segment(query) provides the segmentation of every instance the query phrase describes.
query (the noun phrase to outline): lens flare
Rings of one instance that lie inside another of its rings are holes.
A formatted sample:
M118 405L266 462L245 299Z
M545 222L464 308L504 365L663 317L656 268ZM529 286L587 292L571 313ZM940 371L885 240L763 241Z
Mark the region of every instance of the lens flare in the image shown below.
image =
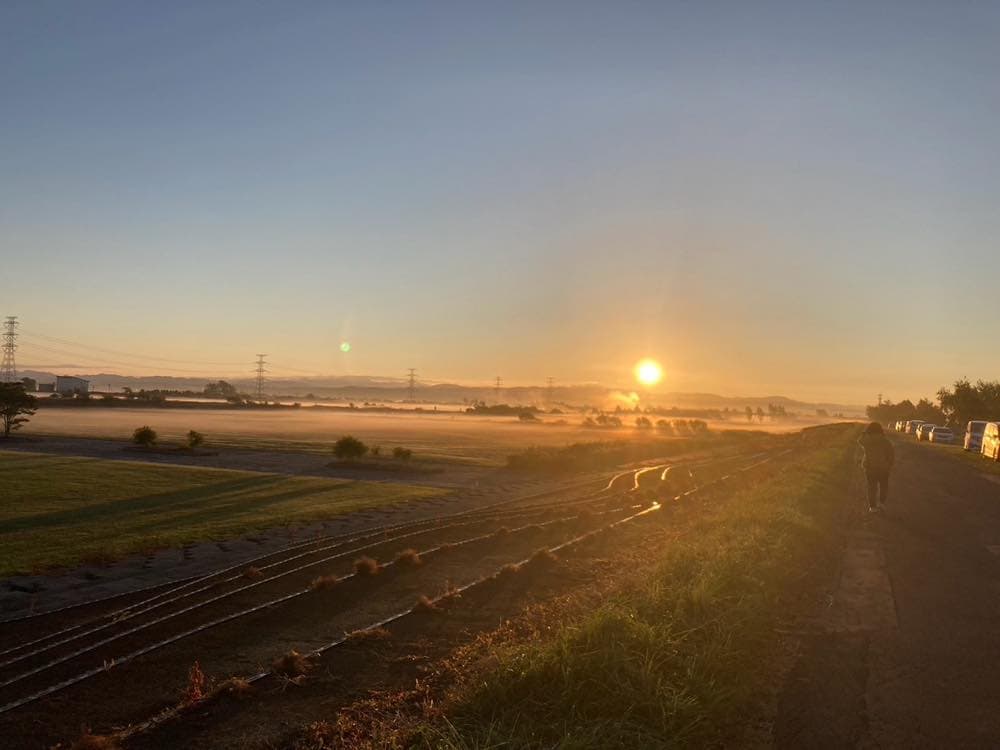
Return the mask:
M340 345L340 350L344 353L349 353L351 350L351 344L347 341L343 341Z
M657 384L663 378L663 372L659 363L651 359L643 359L635 365L635 378L642 384L646 386L651 386Z

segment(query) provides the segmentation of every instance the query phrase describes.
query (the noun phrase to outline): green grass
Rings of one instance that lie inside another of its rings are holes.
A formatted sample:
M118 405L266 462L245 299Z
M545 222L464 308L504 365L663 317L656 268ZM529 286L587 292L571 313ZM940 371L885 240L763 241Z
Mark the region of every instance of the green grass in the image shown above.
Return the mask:
M436 748L575 748L700 747L740 744L740 729L766 713L764 695L773 694L775 653L780 646L775 628L787 612L782 600L811 574L817 576L834 569L839 548L838 533L847 516L856 427L839 425L811 435L802 443L808 446L780 477L743 492L697 525L682 543L666 549L655 573L640 588L624 592L593 614L537 643L504 647L495 656L498 665L457 689L444 721L421 731L417 745Z
M114 559L136 552L206 540L233 538L253 531L328 518L359 509L435 496L443 491L417 486L162 465L0 451L0 575L31 572L54 566L71 566L87 561Z

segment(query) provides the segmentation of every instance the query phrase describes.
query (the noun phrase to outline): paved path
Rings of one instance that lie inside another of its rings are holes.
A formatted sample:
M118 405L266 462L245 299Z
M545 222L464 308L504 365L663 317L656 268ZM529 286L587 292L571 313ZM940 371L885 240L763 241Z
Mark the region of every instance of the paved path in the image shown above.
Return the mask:
M848 536L838 584L816 631L803 639L801 654L785 688L774 733L775 746L793 748L1000 748L1000 482L944 452L952 449L920 444L901 438L897 440L897 466L891 482L889 506L884 515L863 516ZM859 486L854 501L863 507Z

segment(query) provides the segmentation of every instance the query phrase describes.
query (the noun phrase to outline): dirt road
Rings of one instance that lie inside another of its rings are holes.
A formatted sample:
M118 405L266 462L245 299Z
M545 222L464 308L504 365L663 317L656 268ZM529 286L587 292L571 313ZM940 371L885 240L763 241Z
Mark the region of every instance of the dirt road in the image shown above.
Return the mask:
M987 748L1000 746L1000 535L1000 485L990 476L946 453L955 450L899 439L887 510L883 514L865 515L860 481L854 498L860 517L848 537L838 582L817 620L803 629L798 660L785 686L774 731L775 745L790 748Z

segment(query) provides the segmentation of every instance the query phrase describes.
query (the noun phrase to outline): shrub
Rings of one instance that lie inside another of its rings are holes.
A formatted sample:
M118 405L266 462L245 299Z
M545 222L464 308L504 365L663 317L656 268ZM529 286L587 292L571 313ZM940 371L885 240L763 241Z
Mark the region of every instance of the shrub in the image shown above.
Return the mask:
M349 460L363 457L368 451L368 446L358 439L350 435L346 435L337 440L333 448L334 455L339 459Z
M381 451L381 446L379 445L375 445L371 447L370 451L373 456L379 456Z
M674 435L674 430L672 425L666 420L661 419L656 422L656 429L665 435L670 436Z
M641 429L649 429L653 426L651 421L648 417L640 416L635 419L636 428Z
M275 674L291 678L301 677L307 673L311 666L307 657L294 650L292 650L282 656L274 660L272 664L272 670Z
M396 459L405 461L409 460L412 456L412 450L410 449L398 446L393 449L393 457Z
M411 548L400 551L396 556L393 562L401 567L418 567L424 563L417 550Z
M379 573L381 567L377 561L370 557L364 556L354 561L354 566L355 574L362 577L367 576L373 576Z
M314 591L329 590L336 587L340 580L336 575L329 574L315 577L310 584L310 589Z
M133 432L132 441L137 445L144 447L150 447L155 444L157 437L157 432L147 425L138 428Z
M195 449L204 444L205 438L203 434L194 430L190 430L187 434L187 446L191 449Z

